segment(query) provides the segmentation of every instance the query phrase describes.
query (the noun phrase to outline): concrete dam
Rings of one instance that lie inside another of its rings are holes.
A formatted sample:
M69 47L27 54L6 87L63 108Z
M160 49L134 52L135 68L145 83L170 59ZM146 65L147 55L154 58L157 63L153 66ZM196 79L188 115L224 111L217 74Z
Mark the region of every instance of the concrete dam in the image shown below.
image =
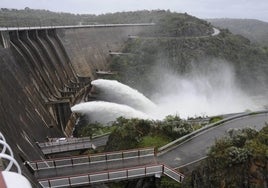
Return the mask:
M109 65L110 57L109 52L114 51L120 51L129 36L134 36L146 29L152 27L152 24L107 24L109 25L54 27L26 28L2 28L0 42L0 69L1 73L0 84L0 120L1 118L0 130L13 150L16 158L22 168L25 176L30 180L33 185L38 185L29 168L22 164L26 161L30 161L44 159L45 157L36 142L42 142L48 137L61 137L70 136L71 130L70 125L74 123L71 112L70 107L75 104L85 99L87 94L91 87L90 82L97 78L96 70L107 70Z

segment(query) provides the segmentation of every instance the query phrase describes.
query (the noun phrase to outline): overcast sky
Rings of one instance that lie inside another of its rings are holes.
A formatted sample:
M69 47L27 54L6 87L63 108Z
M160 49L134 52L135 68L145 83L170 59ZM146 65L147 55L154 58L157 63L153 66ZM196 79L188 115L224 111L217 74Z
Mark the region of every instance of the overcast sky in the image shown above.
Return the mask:
M174 11L182 13L187 12L187 13L200 18L252 18L262 20L268 22L268 0L0 0L0 8L10 8L23 9L27 7L34 9L43 9L60 12L82 13L95 14L99 14L111 12L125 11L144 10L162 9Z

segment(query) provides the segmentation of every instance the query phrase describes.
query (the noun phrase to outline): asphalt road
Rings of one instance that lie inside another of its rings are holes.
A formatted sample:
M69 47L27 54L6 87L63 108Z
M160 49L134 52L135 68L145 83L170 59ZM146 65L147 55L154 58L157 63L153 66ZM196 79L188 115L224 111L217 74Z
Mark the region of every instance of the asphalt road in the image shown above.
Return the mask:
M159 161L164 163L173 168L178 168L186 165L195 161L197 161L205 157L209 148L214 144L215 140L227 135L226 131L231 128L242 128L251 127L260 130L265 124L265 122L268 122L268 113L264 114L252 115L230 121L223 124L219 126L214 127L207 130L198 134L192 138L184 142L172 149L166 152L159 155L158 158Z

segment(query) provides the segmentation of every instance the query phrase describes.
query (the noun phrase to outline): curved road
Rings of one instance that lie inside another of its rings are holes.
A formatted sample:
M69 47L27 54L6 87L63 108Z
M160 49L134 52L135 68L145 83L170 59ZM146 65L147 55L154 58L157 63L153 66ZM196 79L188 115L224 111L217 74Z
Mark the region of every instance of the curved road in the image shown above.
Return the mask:
M205 38L212 37L216 36L220 34L220 30L214 27L213 28L213 33L208 35L198 36L177 36L173 37L175 36L168 37L170 36L154 37L147 37L147 36L145 37L133 35L129 35L129 38L132 39L142 38L143 39L156 39L154 38L161 39L159 38L164 39L185 39L200 38ZM117 52L121 54L123 53Z
M215 140L227 135L226 131L231 128L242 128L251 127L260 130L265 124L268 120L268 111L267 113L255 115L247 116L229 121L218 126L214 127L202 132L180 144L174 148L166 152L158 155L158 160L164 163L173 168L178 168L190 164L194 162L202 159L206 157L207 152L210 147L214 144Z

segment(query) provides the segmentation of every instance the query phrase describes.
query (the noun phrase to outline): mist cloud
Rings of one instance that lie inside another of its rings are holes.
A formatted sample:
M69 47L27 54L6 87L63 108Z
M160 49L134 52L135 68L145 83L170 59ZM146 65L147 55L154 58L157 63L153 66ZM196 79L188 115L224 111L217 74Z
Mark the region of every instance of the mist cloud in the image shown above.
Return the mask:
M158 66L154 69L152 73L154 76L154 84L158 89L151 99L160 107L154 115L157 116L163 117L170 114L178 115L184 118L198 116L207 116L231 113L238 112L242 112L248 110L256 110L258 107L245 92L241 89L236 81L234 70L229 63L219 60L214 60L213 62L207 63L206 62L198 63L203 66L193 65L190 71L182 75L178 75L171 70ZM155 75L160 75L156 79Z

